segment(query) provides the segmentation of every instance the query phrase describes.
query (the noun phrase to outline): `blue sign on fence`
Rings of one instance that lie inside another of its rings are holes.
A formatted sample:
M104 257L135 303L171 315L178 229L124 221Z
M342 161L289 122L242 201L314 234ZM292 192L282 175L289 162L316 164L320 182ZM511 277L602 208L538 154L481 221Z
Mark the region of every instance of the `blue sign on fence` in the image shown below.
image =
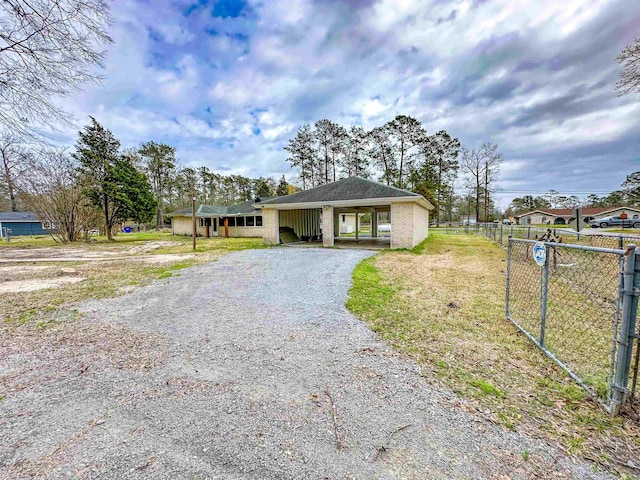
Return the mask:
M546 245L542 242L535 242L533 249L533 257L537 265L544 266L546 259Z

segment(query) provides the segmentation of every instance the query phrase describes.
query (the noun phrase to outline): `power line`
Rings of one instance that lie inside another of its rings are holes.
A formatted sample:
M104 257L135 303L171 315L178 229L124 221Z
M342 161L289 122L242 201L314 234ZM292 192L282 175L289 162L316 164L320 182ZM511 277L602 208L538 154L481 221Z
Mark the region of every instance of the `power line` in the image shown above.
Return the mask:
M538 190L508 190L496 189L493 193L503 193L526 194L534 194L547 195L551 192L548 190L544 191ZM596 191L592 190L586 191L562 191L554 190L557 195L576 194L574 195L591 194L603 194L607 195L612 193L614 191Z

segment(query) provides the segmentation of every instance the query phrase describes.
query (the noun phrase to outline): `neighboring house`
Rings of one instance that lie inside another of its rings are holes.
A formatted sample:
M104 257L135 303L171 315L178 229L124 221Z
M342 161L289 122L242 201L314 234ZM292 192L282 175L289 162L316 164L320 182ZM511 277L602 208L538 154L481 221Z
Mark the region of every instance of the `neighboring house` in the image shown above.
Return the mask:
M204 236L235 237L262 236L267 244L278 244L291 238L309 241L322 241L324 246L333 246L336 240L341 241L339 234L342 220L345 226L352 225L355 236L352 240L359 240L357 233L358 213L372 213L371 235L367 239L379 239L394 248L412 248L428 236L429 211L434 207L421 195L361 178L351 177L311 189L280 197L258 199L230 206L199 205L196 211L197 225L197 235ZM168 215L172 221L173 234L192 235L191 208L176 211ZM388 220L390 215L391 235L378 235L378 219Z
M42 224L34 214L30 212L0 212L0 234L4 237L7 233L6 231L8 228L10 236L33 235L38 235L47 234L48 230Z
M477 222L476 216L474 215L462 215L461 218L461 222L462 224L475 225Z
M196 210L197 230L197 235L205 237L264 237L264 230L261 210L253 206L262 199L256 199L229 206L199 205ZM172 233L176 235L191 235L193 230L192 223L192 208L186 208L167 214L171 218L172 228Z
M574 209L545 209L528 212L515 216L517 223L521 225L549 224L550 225L564 225L569 223L574 220ZM582 217L585 223L594 219L626 213L629 219L640 219L640 209L629 207L622 206L618 207L586 207L582 208Z

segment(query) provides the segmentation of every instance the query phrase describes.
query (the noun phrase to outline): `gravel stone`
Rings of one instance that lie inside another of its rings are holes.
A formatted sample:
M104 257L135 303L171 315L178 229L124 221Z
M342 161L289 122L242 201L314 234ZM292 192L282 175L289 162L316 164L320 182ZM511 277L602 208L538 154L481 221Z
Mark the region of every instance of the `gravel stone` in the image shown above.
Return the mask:
M465 403L450 391L431 385L415 363L391 349L344 308L354 266L373 252L355 250L275 248L237 252L222 257L216 262L176 272L174 276L116 298L86 302L80 307L89 323L115 325L163 339L147 348L162 349L161 362L141 371L121 368L114 362L71 375L53 376L48 382L10 394L0 404L0 478L201 479L415 479L566 478L597 479L612 478L538 440L506 430L460 408Z

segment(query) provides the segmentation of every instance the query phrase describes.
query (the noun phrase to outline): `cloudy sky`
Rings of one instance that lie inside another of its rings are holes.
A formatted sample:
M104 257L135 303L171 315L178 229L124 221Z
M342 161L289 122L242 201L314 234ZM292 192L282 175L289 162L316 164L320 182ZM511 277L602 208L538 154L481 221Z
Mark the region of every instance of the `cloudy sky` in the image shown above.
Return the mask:
M430 134L444 128L471 148L486 140L497 143L505 158L500 179L501 204L522 193L541 193L553 188L564 193L603 193L618 188L627 174L640 168L640 95L616 96L615 85L620 66L614 60L622 48L640 35L640 2L629 0L222 0L119 0L112 2L114 46L110 47L103 85L89 86L84 93L65 102L82 126L92 114L120 138L124 146L135 146L148 139L173 144L184 165L205 165L221 173L238 173L250 176L291 174L283 147L301 124L327 118L347 126L355 123L371 129L402 113L421 119ZM56 141L74 144L75 130L57 132Z

